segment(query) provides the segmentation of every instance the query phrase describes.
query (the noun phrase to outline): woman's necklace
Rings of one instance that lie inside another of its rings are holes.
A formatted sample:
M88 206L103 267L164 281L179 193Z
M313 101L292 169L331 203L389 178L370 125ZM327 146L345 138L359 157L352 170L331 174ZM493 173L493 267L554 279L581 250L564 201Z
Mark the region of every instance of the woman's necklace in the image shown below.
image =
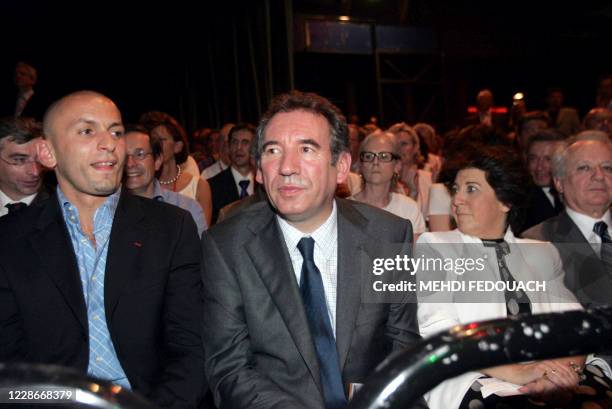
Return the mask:
M159 182L162 185L166 185L175 184L180 177L182 172L180 165L177 164L177 174L172 178L166 181L164 181L160 179Z

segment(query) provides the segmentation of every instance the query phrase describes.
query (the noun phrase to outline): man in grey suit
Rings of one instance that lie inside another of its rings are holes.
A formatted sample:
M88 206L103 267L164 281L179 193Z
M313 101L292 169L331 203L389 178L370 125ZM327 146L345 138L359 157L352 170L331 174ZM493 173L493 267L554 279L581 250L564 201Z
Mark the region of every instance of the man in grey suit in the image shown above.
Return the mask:
M205 286L204 328L206 371L217 407L223 408L282 408L319 409L343 408L355 386L362 383L381 361L391 353L404 348L419 339L415 303L366 303L362 295L360 269L361 256L378 257L392 247L410 255L411 223L364 204L334 198L335 186L345 180L350 169L346 121L338 109L321 96L294 91L275 98L260 122L254 146L258 167L256 178L265 188L269 199L253 205L204 233L202 273Z
M551 241L558 249L561 255L565 272L565 284L585 307L594 304L609 304L612 299L612 281L611 260L612 250L610 240L612 220L609 208L612 203L612 144L604 133L593 131L586 131L567 141L553 156L552 171L556 189L562 195L566 208L560 214L537 225L523 233L523 237Z

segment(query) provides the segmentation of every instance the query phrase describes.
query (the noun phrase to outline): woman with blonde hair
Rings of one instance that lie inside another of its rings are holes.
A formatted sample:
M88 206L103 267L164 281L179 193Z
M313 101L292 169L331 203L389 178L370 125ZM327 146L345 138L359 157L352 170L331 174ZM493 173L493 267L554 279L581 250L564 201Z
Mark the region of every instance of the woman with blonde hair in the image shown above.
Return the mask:
M402 122L392 126L386 131L394 134L398 142L401 161L401 169L399 173L399 181L403 185L405 193L417 202L422 214L426 217L428 216L429 198L429 191L432 184L432 173L423 169L425 162L423 157L420 152L420 143L418 135L412 127Z

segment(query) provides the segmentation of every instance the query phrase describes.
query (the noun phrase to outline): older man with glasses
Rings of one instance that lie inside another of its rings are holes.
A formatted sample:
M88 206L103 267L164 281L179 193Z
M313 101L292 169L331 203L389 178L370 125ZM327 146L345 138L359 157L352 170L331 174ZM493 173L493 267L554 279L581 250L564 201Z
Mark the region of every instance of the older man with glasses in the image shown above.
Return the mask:
M174 205L190 212L197 226L199 236L208 227L205 220L203 210L197 201L179 193L163 189L155 176L162 164L163 160L161 142L157 140L151 140L149 132L142 126L127 126L125 135L127 156L124 174L124 185L132 194L153 199Z

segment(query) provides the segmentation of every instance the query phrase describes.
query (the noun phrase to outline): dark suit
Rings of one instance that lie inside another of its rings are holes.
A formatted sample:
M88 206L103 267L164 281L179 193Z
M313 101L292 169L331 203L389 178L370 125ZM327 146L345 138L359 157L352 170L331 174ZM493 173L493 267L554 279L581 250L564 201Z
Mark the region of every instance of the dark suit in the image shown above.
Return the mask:
M318 361L292 264L278 223L270 205L265 201L253 205L203 234L203 256L202 273L205 284L204 335L207 376L217 404L220 408L235 408L322 409L324 404ZM393 247L394 253L410 254L411 226L408 221L358 202L337 199L338 252L336 328L336 344L343 384L362 383L380 362L392 352L403 348L419 339L416 317L416 304L366 303L362 297L361 278L363 256L378 257Z
M162 406L177 408L193 408L198 405L205 387L201 333L201 282L198 273L200 258L196 228L189 213L172 206L124 193L120 198L113 221L106 263L104 299L108 329L120 363L133 389ZM15 217L0 218L0 361L58 364L87 372L89 350L88 317L77 262L57 198L54 194L48 200L31 205Z
M45 112L49 104L47 100L36 91L28 101L19 117L30 117L42 122L42 120ZM2 107L0 108L2 112L1 117L13 117L15 113L17 98L17 93L10 93L7 99L5 99Z
M557 197L556 206L552 204L540 186L534 186L530 190L529 199L526 204L525 215L526 215L524 223L519 230L515 232L517 235L530 228L548 219L557 215L563 208L563 206Z
M493 112L491 112L491 123L494 128L498 128L507 131L508 129L508 125L509 121L507 115ZM479 113L469 115L469 116L465 118L463 126L477 125L481 125L481 119Z
M212 203L212 224L216 223L219 212L224 206L240 199L235 180L231 171L231 166L224 170L208 180L211 189Z
M558 215L523 232L523 237L552 242L558 249L562 259L565 272L565 285L573 293L584 307L594 303L599 304L610 304L612 300L612 279L605 269L603 264L574 222L573 222L565 210Z

